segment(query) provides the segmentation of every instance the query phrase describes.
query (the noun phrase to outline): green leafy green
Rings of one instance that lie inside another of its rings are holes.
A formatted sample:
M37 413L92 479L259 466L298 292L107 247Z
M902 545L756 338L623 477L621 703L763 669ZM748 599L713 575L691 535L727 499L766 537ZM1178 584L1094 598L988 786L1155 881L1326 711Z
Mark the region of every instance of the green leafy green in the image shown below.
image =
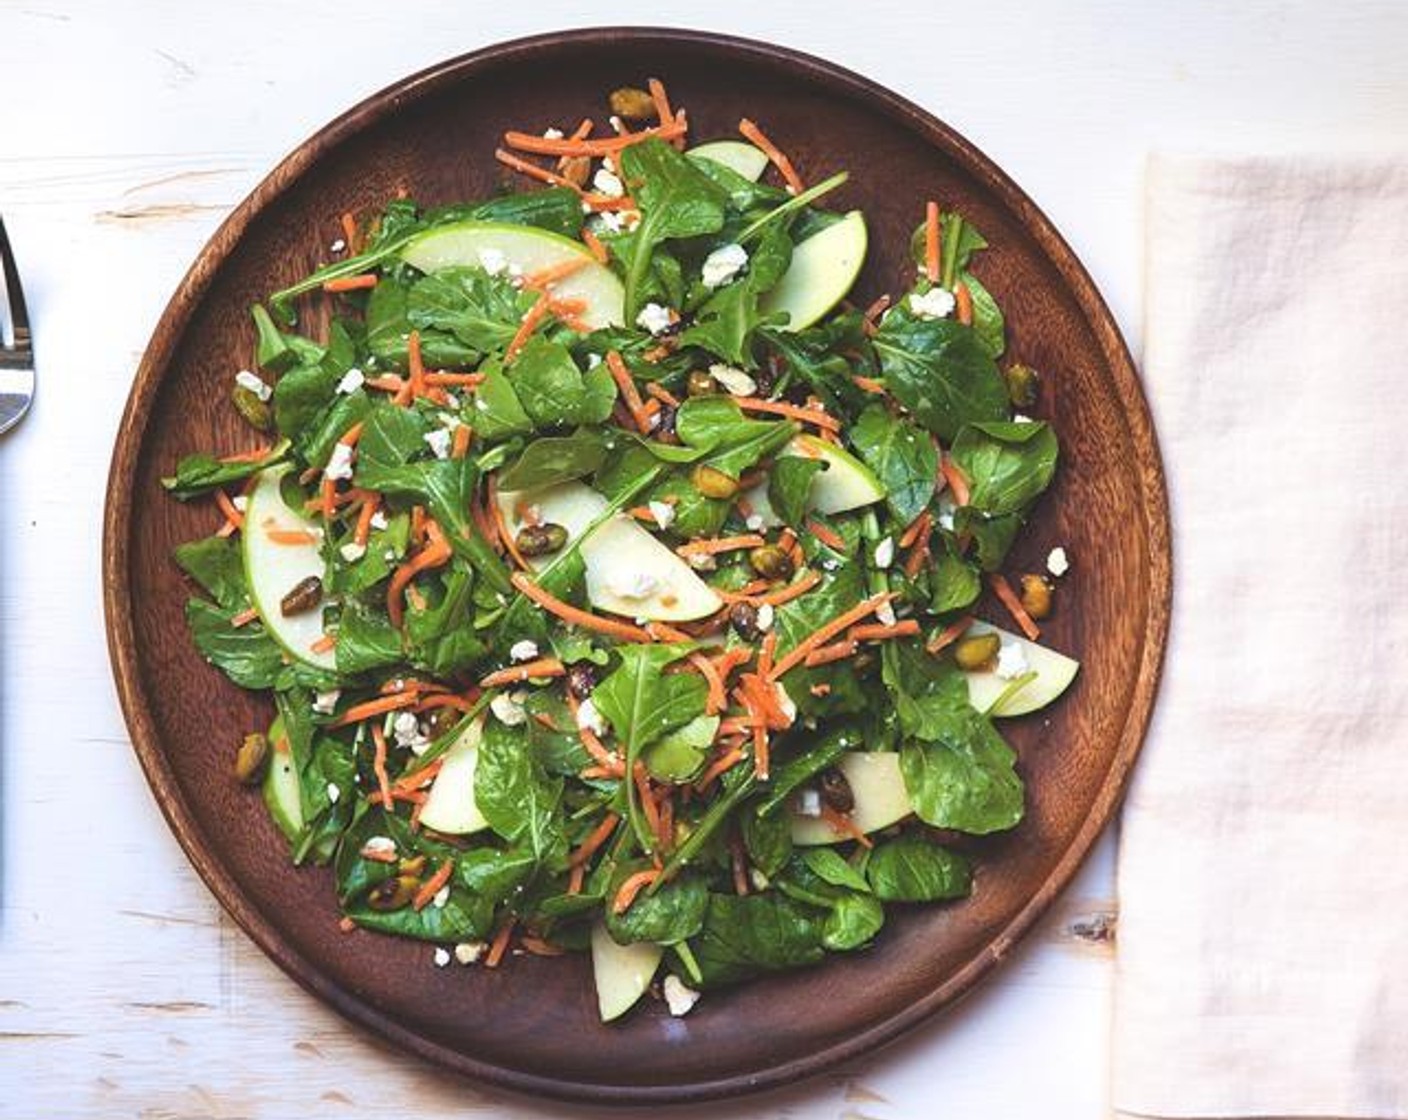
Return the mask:
M887 411L882 405L874 405L864 411L846 434L862 461L873 470L886 490L886 502L900 525L908 525L927 507L934 493L939 463L938 449L930 437Z
M954 705L938 716L929 741L915 739L902 746L900 764L906 788L919 818L931 825L980 835L1013 827L1021 821L1024 809L1024 785L1015 771L1016 756L993 726L991 720L968 705Z
M533 489L587 476L595 472L606 458L610 446L603 435L590 429L583 429L569 436L540 438L528 444L513 465L500 473L498 481L500 489L507 492Z
M798 529L805 523L811 487L816 475L828 468L823 460L791 455L778 458L768 475L768 499L775 513L788 525Z
M914 833L906 833L892 840L883 841L875 846L866 865L866 879L877 898L886 901L921 902L965 897L971 892L972 876L969 861L961 855L949 851Z
M925 319L912 316L898 307L886 316L873 340L888 390L909 410L920 424L945 440L952 440L966 423L1007 420L1009 407L1006 387L991 357L983 348L971 328L950 319Z
M952 458L969 482L970 493L969 504L987 514L995 516L1023 512L1048 486L1055 471L1058 454L1056 437L1048 425L1041 422L1015 423L971 423L960 432L952 447Z
M539 864L557 864L565 859L567 843L558 809L563 795L563 779L548 774L530 749L524 732L491 719L487 721L478 751L474 793L475 801L485 818L498 835L530 852Z
M736 983L759 973L815 964L825 954L822 945L823 920L815 911L773 891L740 897L711 893L703 930L690 942L701 972L701 982L707 989Z

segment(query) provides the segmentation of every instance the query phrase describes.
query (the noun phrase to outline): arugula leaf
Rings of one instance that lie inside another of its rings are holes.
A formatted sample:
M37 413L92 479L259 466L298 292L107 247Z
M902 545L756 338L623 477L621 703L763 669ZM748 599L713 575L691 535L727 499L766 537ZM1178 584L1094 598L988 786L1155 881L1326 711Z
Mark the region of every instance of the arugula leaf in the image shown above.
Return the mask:
M785 524L799 529L805 523L810 492L815 476L826 469L826 463L819 459L812 459L794 455L777 458L769 473L768 486L768 502Z
M1010 829L1021 821L1024 811L1024 787L1015 770L1016 755L993 727L991 720L966 704L945 709L938 717L931 742L912 740L901 748L900 766L905 786L920 819L936 827L981 834Z
M932 439L925 433L906 421L891 415L885 407L877 404L866 409L848 431L849 440L863 462L873 470L885 488L887 505L900 525L908 525L927 507L934 493L939 463L939 452Z
M488 645L472 626L473 579L469 571L460 566L453 566L443 577L443 592L437 592L432 585L426 606L408 609L405 618L405 632L412 648L412 664L437 676L453 676L468 670L488 652Z
M969 861L961 855L947 850L914 833L906 833L895 839L878 843L871 853L865 873L870 886L877 897L885 901L922 902L964 897L971 892L972 874Z
M874 349L865 331L863 315L858 310L834 315L811 327L795 332L764 326L758 331L769 351L781 360L789 378L800 378L831 412L841 415L854 414L866 402L867 394L856 385L853 378L856 373L871 375L876 372ZM854 364L846 355L854 355Z
M953 460L969 481L970 505L989 515L1021 513L1047 488L1054 474L1058 456L1058 447L1054 432L1043 422L1021 423L972 423L959 432L951 451Z
M278 328L262 305L254 304L250 309L256 332L256 363L261 370L273 374L281 374L298 360L297 352Z
M411 285L385 275L371 292L365 313L368 350L377 361L393 368L404 370L408 368L408 338L413 327L409 315ZM430 367L461 368L477 363L480 352L461 341L451 332L424 326L419 332L422 359Z
M548 775L531 750L525 733L520 729L510 728L496 720L487 720L478 753L474 792L475 802L495 832L509 842L522 845L538 863L556 867L565 861L567 846L559 808L563 793L563 778Z
M412 285L407 295L406 316L411 326L420 330L431 328L449 333L479 356L503 351L516 334L522 319L536 298L535 292L515 287L505 279L490 276L479 268L450 267L423 277Z
M429 431L429 424L417 409L406 408L384 401L373 404L363 422L363 430L358 442L359 456L376 460L384 464L402 465L426 450L424 435Z
M516 435L529 433L534 430L534 423L524 408L514 387L499 362L492 361L482 368L486 379L477 387L474 405L474 425L476 433L482 440L490 442Z
M912 316L902 307L892 310L883 321L873 340L887 388L914 416L919 423L945 440L952 440L966 423L1007 419L1009 406L1006 387L991 357L983 349L972 329L951 319L923 319Z
M767 421L748 419L732 399L721 394L689 398L681 404L676 417L676 433L683 443L707 453L706 464L736 478L754 466L763 458L779 450L797 434L799 427L792 421Z

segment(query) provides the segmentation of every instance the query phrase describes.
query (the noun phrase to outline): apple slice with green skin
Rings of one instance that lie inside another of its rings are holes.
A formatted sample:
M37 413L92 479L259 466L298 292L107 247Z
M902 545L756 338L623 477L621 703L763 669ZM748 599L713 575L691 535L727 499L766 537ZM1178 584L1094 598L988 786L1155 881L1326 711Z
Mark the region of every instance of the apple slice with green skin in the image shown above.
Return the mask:
M777 285L761 298L759 308L761 314L787 313L790 317L784 328L794 332L813 325L846 296L859 273L865 258L868 239L865 221L860 211L854 209L840 219L797 244L794 249L790 265Z
M648 988L663 956L663 948L652 942L639 942L623 946L613 939L603 923L598 922L591 931L591 955L600 1016L603 1022L609 1022L625 1014Z
M585 567L587 597L591 605L626 617L665 621L689 621L715 614L723 605L721 598L691 570L688 564L627 515L616 514L597 527L579 547ZM569 543L575 541L607 510L606 498L579 482L566 482L531 492L500 492L497 500L507 531L515 536L524 523L524 514L534 509L539 521L558 524L567 530ZM530 566L541 569L553 560L553 556L529 559Z
M270 635L295 659L323 670L336 668L333 650L314 651L325 636L322 606L285 616L281 609L282 598L307 578L325 576L325 565L321 552L322 528L285 504L281 492L281 482L290 467L284 466L261 471L248 498L242 534L244 569L252 602Z
M485 261L502 261L511 274L528 275L575 262L582 262L576 270L547 286L554 298L583 300L586 309L578 317L592 329L623 323L624 287L612 271L598 262L584 245L566 237L534 227L472 220L436 227L412 239L401 252L401 258L426 274L450 267L486 268Z
M437 832L448 835L467 835L487 828L489 824L479 809L474 794L479 746L482 740L482 718L476 718L468 723L442 757L443 761L420 813L420 823Z
M998 707L992 707L1013 684L1013 680L1001 677L994 669L966 671L969 699L973 706L994 716L1011 717L1028 714L1044 707L1060 696L1074 680L1081 666L1078 661L1037 643L984 622L974 622L966 632L965 637L992 633L999 636L1003 644L1014 643L1020 648L1029 672L1034 672L1036 676L1004 699Z
M687 154L711 161L733 171L745 179L755 182L760 179L769 162L767 155L754 145L742 141L728 140L719 140L706 143L689 150Z
M304 822L302 810L300 781L291 752L287 748L280 750L278 745L284 738L282 720L276 717L269 730L270 758L262 783L261 791L265 803L276 825L292 845L302 831Z
M808 493L807 507L825 514L842 513L872 504L885 498L886 490L872 471L848 451L814 436L804 434L796 437L779 452L779 457L794 456L823 460L827 468L815 476ZM763 482L746 492L746 497L764 527L770 528L783 523L769 503L767 482Z
M854 799L854 807L849 815L854 827L864 833L870 833L893 825L913 813L913 806L904 784L897 752L848 752L839 757L836 766L846 778ZM791 816L791 834L794 843L805 847L843 842L854 838L850 832L837 832L824 818L801 815L793 810Z

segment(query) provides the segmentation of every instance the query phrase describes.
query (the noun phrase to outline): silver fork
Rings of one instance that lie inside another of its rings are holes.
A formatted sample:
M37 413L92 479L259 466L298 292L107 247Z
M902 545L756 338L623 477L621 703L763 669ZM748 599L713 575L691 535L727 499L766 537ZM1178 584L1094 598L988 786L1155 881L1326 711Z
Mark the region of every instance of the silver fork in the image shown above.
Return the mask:
M34 356L26 308L17 268L3 223L0 219L0 272L3 276L3 288L7 297L11 339L7 346L3 331L0 331L0 435L14 426L27 412L32 402L35 389Z

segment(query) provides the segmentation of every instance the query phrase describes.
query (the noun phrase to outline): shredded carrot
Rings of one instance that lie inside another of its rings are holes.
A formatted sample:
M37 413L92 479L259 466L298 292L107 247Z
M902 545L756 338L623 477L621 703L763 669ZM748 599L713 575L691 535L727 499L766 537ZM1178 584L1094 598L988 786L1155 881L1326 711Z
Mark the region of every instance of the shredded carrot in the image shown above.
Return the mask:
M775 606L783 605L803 595L821 582L821 576L813 570L805 570L792 583L776 591L760 596L760 601Z
M812 518L807 523L806 528L810 533L824 544L836 551L843 553L846 549L846 544L843 538L833 530Z
M575 256L525 276L522 282L525 288L541 291L578 272L590 263L584 258ZM577 310L585 310L585 304L581 303Z
M643 763L637 760L633 772L633 779L649 831L654 835L658 835L659 819L658 808L651 793L649 776Z
M608 812L606 816L587 838L569 854L569 863L574 866L584 865L590 858L610 837L620 822L619 814Z
M713 715L722 711L727 706L727 695L724 680L716 665L700 652L690 652L688 660L704 677L708 685L708 691L705 710L705 715Z
M752 650L746 647L736 647L719 655L713 662L715 668L720 678L726 683L729 676L733 670L747 663L752 657Z
M495 476L491 474L487 487L485 510L486 518L492 525L494 532L518 567L525 570L531 570L531 566L518 549L514 535L509 532L500 504L497 499L497 485Z
M425 527L428 543L420 552L397 568L388 584L387 595L387 609L392 624L397 630L402 627L404 616L403 594L417 574L448 562L452 555L451 546L433 519L425 518Z
M961 280L956 283L953 294L956 302L956 317L959 323L970 325L973 321L974 310L972 296L967 284Z
M929 201L926 206L925 235L925 274L930 284L938 284L940 277L940 237L939 208L937 202Z
M702 790L707 788L713 780L739 763L744 757L742 750L736 746L731 748L712 762L694 783L695 788Z
M879 624L859 625L850 629L848 636L856 641L877 641L916 635L921 631L918 621L914 619L905 619L893 624Z
M232 616L230 623L233 628L240 628L248 624L258 618L259 614L257 609L251 607Z
M440 865L432 876L425 881L412 900L413 909L417 911L423 910L433 899L440 889L447 884L454 870L455 865L453 858L447 858Z
M303 545L317 545L318 537L308 530L293 530L269 529L264 531L268 540L272 543L286 546Z
M800 194L804 189L804 185L788 157L749 119L745 118L739 122L738 131L767 155L768 159L776 167L793 194Z
M267 457L272 449L268 444L247 451L235 453L221 457L218 461L223 464L227 464L257 462Z
M661 126L667 127L673 124L673 115L667 93L662 82L653 77L648 80L648 88Z
M758 669L758 674L766 679L771 671L775 656L778 638L775 631L769 631L762 641L759 654Z
M645 628L653 640L660 642L688 642L692 640L691 636L681 630L662 622L652 621L646 624Z
M786 402L745 397L734 397L734 402L743 410L770 413L780 415L813 425L825 431L840 432L840 422L834 417L821 410L793 405Z
M661 789L658 803L659 817L657 836L660 851L669 852L674 846L674 803L671 786L665 786Z
M459 460L466 457L470 448L473 436L473 430L469 425L461 424L454 429L452 440L451 458Z
M645 384L645 392L663 404L673 408L678 408L682 402L657 382L651 381Z
M875 379L859 375L854 375L852 379L854 384L863 391L872 394L882 394L886 391L883 383Z
M578 777L584 780L599 779L620 779L624 774L624 768L619 766L593 765L578 772Z
M318 502L321 514L326 519L331 519L334 515L338 503L337 498L336 483L334 479L325 476L320 485Z
M558 599L520 572L512 574L511 581L517 590L569 624L604 633L627 642L645 643L650 641L650 635L639 627L593 614L575 607Z
M504 133L504 143L510 148L535 154L599 157L618 153L625 148L653 136L663 140L672 140L683 136L688 129L682 113L670 126L644 129L637 132L597 140L570 138L551 139L532 134L512 131Z
M485 379L486 375L481 373L462 373L443 371L425 372L424 379L426 386L445 387L467 387L472 388L482 384Z
M930 533L927 526L924 534L920 537L908 556L903 566L903 570L906 576L911 579L915 579L930 553Z
M635 873L627 877L618 889L613 902L613 912L618 915L628 910L641 890L648 886L661 876L661 871L657 868L650 868Z
M404 775L391 785L393 796L397 793L420 789L433 781L438 775L444 764L444 757L434 760L424 767L409 774Z
M902 533L897 542L901 549L908 548L927 532L931 523L931 516L928 510L923 510Z
M609 253L606 247L592 231L584 226L581 231L582 242L588 249L599 264L606 265L609 261Z
M852 637L813 650L805 656L804 663L809 668L821 666L849 658L854 655L857 649L857 643Z
M972 624L974 620L972 615L965 615L947 627L934 637L925 647L927 652L935 655L960 638Z
M620 354L613 349L606 354L606 362L609 370L619 389L636 427L643 433L649 431L649 419L645 411L643 402L628 368Z
M882 314L887 310L891 302L891 296L887 293L880 296L869 305L863 314L863 318L867 324L874 325Z
M325 633L309 645L310 651L316 654L328 653L336 647L336 638L332 635Z
M561 175L541 167L502 148L497 148L494 154L497 160L514 170L545 183L556 186L568 188L581 193L579 187Z
M354 255L359 251L359 234L354 215L350 212L346 212L341 215L340 221L344 234L344 238L348 253Z
M227 495L223 489L217 489L214 491L216 503L224 514L228 522L232 524L238 529L242 529L244 525L244 517L234 504L232 499Z
M940 464L940 469L943 476L952 493L955 504L959 506L965 506L969 504L970 494L968 482L961 470L954 464L949 456L943 455Z
M863 847L870 848L873 844L869 837L856 825L849 815L842 813L823 803L821 807L821 816L836 833L850 837L860 843Z
M489 968L497 968L507 951L517 919L511 917L496 934L490 946L489 952L484 959L484 967Z
M323 290L330 293L338 293L375 288L378 282L378 276L368 273L336 278L325 281L322 286Z
M825 644L876 610L894 597L893 593L882 593L870 597L818 628L777 662L773 669L771 676L775 681L797 664L805 660L808 653Z
M832 689L831 685L823 682L809 686L809 693L814 696L819 697L823 697L830 694Z
M381 723L374 723L371 730L374 746L373 769L377 782L382 803L390 812L393 802L393 792L386 767L388 752L388 745Z
M372 522L379 505L379 500L375 498L369 498L362 503L354 531L353 539L355 544L364 548L367 544L370 535Z
M567 895L576 895L581 893L585 877L585 864L578 863L571 866L567 891Z
M691 541L675 550L680 556L709 555L744 549L750 549L762 546L766 543L764 538L757 534L745 534L733 536L709 539L700 539Z
M486 675L480 682L480 686L486 689L534 678L546 678L563 676L566 672L565 666L557 658L543 658L511 666Z
M758 601L758 595L771 586L770 581L762 579L755 579L736 591L729 591L719 588L713 588L714 592L727 603L747 602L752 603Z
M524 316L514 336L506 349L504 359L506 363L513 360L548 313L551 297L547 292L543 292L538 299Z
M998 573L994 573L988 576L990 586L999 599L1012 615L1028 639L1035 641L1040 635L1040 628L1022 604L1020 599L1004 576Z
M405 382L399 375L391 374L387 374L365 379L364 384L370 388L395 394L401 392L405 387Z
M347 916L345 916L338 921L338 928L344 933L349 933L354 932L358 928L355 920Z

